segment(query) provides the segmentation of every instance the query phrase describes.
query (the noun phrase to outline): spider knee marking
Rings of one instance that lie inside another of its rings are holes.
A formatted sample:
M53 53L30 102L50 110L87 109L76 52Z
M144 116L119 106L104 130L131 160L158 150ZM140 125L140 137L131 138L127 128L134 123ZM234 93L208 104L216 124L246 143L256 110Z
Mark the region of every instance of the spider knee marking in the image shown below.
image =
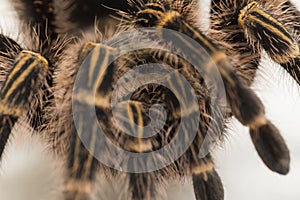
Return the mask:
M250 3L241 10L238 20L238 23L241 28L244 29L245 33L250 40L261 41L262 47L266 50L268 54L275 62L280 63L285 63L291 61L291 58L296 58L299 54L299 46L293 37L281 22L276 19L270 14L266 11L256 6L258 4L255 2Z
M15 97L14 92L18 91L22 91L22 89L24 86L24 82L28 76L37 69L41 72L45 73L49 70L48 62L44 57L39 54L30 51L26 51L24 50L20 52L19 57L13 67L12 70L6 79L6 80L1 91L1 99L2 103L7 105L11 104L10 100L15 99ZM32 77L32 79L36 79L36 77Z
M163 12L165 12L166 11L164 6L161 5L157 3L149 3L145 4L145 8L146 7L154 9L159 10Z
M92 191L91 187L91 183L89 181L85 181L72 179L71 180L70 179L66 185L66 191L75 191L81 194L90 194Z
M80 51L79 56L79 62L82 63L89 53L98 45L99 45L99 44L92 42L88 42L85 44L84 45Z
M9 106L5 105L4 103L0 101L0 115L4 115L4 116L6 115L14 117L20 117L22 115L23 111L23 110L17 107Z
M49 68L49 64L46 58L39 54L31 51L25 50L23 50L19 53L22 54L28 55L28 54L32 56L37 58L40 62L42 62L44 67L45 67L48 72Z
M192 169L192 173L195 174L200 174L204 172L212 171L214 168L214 164L211 162L207 162L209 163L202 164L197 166Z
M248 4L241 10L240 9L240 13L238 19L238 23L241 28L244 28L244 20L246 16L247 11L254 7L258 5L259 4L255 1L253 2L252 2Z
M125 149L131 151L139 153L149 152L152 151L153 147L151 141L149 140L145 141L141 141L139 140L136 142L130 141L132 140L129 140L125 141L125 146L124 144Z
M144 14L153 14L161 17L162 16L165 14L163 12L152 9L144 9L146 10L142 10L137 13L137 15Z
M207 162L209 163L202 164L193 168L192 171L192 172L194 175L198 175L203 174L205 182L206 181L208 180L207 172L208 173L210 172L213 171L214 167L214 164L211 162Z
M175 18L180 17L180 14L178 12L174 11L171 11L165 14L164 15L157 26L159 28L163 28L165 25L166 24L171 21Z
M264 115L262 114L260 115L254 119L254 121L250 124L250 128L254 130L255 130L264 125L268 123L268 121Z
M110 99L109 96L105 96L97 94L96 94L93 96L92 94L93 92L89 90L80 90L79 93L75 94L73 98L74 100L78 101L78 102L92 107L94 106L98 108L106 109L111 107Z

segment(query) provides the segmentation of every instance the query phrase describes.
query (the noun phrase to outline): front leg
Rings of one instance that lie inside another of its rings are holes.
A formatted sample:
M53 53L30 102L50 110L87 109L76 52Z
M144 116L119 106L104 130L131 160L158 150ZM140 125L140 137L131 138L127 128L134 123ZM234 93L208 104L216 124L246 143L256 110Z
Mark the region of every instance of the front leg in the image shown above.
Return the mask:
M34 100L34 97L38 96L42 96L42 92L40 89L44 83L48 70L48 62L45 58L38 54L31 51L26 51L24 50L19 53L13 65L11 70L6 77L0 92L0 157L1 157L9 137L12 129L20 116L29 111L30 106Z

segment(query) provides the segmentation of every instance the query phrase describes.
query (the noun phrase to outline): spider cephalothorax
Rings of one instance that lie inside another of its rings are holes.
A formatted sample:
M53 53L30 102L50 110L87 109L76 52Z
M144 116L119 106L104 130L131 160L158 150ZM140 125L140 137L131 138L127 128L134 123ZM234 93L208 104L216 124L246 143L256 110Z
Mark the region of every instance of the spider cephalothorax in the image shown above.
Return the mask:
M280 64L299 84L299 27L293 23L299 21L299 12L289 1L279 0L274 2L237 0L212 0L211 9L211 29L206 35L200 30L197 18L197 2L179 0L174 2L169 0L133 1L124 2L111 10L106 7L98 8L96 1L20 1L14 0L15 7L26 25L26 37L31 37L29 43L23 47L8 37L0 34L1 78L0 105L0 156L2 154L12 129L16 123L24 122L30 124L35 131L48 138L55 152L65 159L67 173L65 179L65 199L90 199L93 189L99 187L96 175L102 173L102 178L116 177L127 191L126 199L155 199L161 196L159 189L164 181L185 176L192 176L196 199L218 200L224 198L222 183L214 167L214 163L210 151L212 146L222 141L229 117L233 115L244 125L249 127L251 138L260 157L271 170L283 174L288 173L290 158L288 148L276 127L266 118L263 104L249 86L253 82L263 49L276 62ZM100 18L95 32L89 31L95 15ZM107 16L108 12L119 16L119 19ZM178 141L170 148L166 148L173 140ZM222 83L220 88L215 82L220 79ZM120 29L115 27L115 23L120 23ZM155 132L152 136L146 130ZM112 3L106 6L114 8ZM161 154L158 150L165 149ZM140 154L146 157L140 159ZM287 15L281 17L282 12Z

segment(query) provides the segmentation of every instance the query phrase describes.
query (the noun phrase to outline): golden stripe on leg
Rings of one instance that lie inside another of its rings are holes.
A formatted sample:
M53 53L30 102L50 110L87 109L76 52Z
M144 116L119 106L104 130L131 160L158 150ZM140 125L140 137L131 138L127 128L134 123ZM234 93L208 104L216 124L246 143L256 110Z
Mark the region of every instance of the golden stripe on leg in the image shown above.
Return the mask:
M43 83L48 72L48 63L46 59L40 55L36 53L29 51L24 50L19 53L13 66L11 70L8 74L2 88L0 92L0 158L2 154L5 146L9 137L11 131L14 125L17 121L20 116L29 109L30 104L36 94Z
M243 29L248 40L252 41L250 42L256 41L265 49L268 54L275 62L280 63L285 63L290 61L295 58L299 55L299 48L298 44L281 22L276 19L270 14L260 8L258 3L254 1L245 6L240 12L238 20L239 25Z
M82 67L78 74L78 81L74 87L73 100L73 115L76 126L76 130L71 131L72 135L67 166L69 174L68 175L68 179L65 187L67 199L85 200L89 199L96 172L98 168L98 160L94 157L101 143L97 130L99 127L98 119L87 115L94 115L95 109L107 109L110 105L110 99L106 98L106 93L101 91L105 86L104 81L113 77L113 73L110 73L109 65L112 61L115 51L115 49L105 45L88 42L82 48L79 54L79 58L82 63ZM112 86L108 82L107 87ZM83 112L84 110L88 110L88 112Z
M215 171L213 162L209 159L207 160L206 158L198 162L200 164L192 169L193 175L192 173L194 192L195 192L196 200L220 200L224 199L224 191L222 183L220 178L216 171Z
M238 21L240 26L244 31L246 38L251 42L258 42L261 46L273 60L281 65L295 80L300 85L300 73L299 50L299 40L297 43L297 38L293 38L293 35L285 28L284 24L288 22L287 26L292 26L295 30L291 33L298 34L299 25L297 25L300 17L296 15L300 12L294 8L290 2L286 0L287 5L292 6L291 8L287 8L282 5L277 6L282 8L287 16L289 16L289 20L293 22L294 19L294 25L289 25L292 23L288 21L282 23L275 19L272 15L260 8L258 2L252 2L250 3L240 11L240 13Z

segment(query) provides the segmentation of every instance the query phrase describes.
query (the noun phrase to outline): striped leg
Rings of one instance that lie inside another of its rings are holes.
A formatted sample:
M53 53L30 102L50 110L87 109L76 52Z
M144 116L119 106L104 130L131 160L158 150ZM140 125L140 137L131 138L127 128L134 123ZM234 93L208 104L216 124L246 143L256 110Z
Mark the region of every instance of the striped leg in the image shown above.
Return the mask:
M40 55L30 51L24 50L20 52L15 61L3 84L2 88L0 92L0 137L0 158L2 154L12 129L14 125L20 116L29 111L29 107L34 99L42 96L40 88L43 85L48 72L48 63L46 59Z
M62 58L66 46L74 42L73 38L62 34L58 26L62 24L56 13L56 1L52 0L12 0L11 3L15 9L22 24L20 30L22 30L24 34L24 45L26 48L39 53L47 59L49 63L49 71L46 82L47 87L53 87L53 71L61 64L57 62ZM44 86L39 89L45 91L43 96L38 104L39 104L31 117L30 125L36 130L49 122L46 118L50 118L46 110L50 107L54 105L54 97L51 91Z
M167 10L162 4L158 3L153 7L153 3L147 7L147 3L136 15L137 15L136 23L144 26L151 26L156 25L163 40L175 44L178 42L187 55L195 56L193 58L201 58L204 54L199 53L197 48L189 41L184 39L178 32L180 32L190 37L200 44L214 61L220 73L223 80L228 102L230 104L233 114L241 123L250 127L251 134L255 132L256 133L256 140L253 140L257 150L262 159L270 169L281 174L286 174L289 170L289 163L290 159L287 146L276 128L266 119L265 114L264 107L260 100L251 89L246 86L235 74L227 57L215 44L197 29L184 20L179 12L172 10ZM159 28L166 28L176 31L171 34L164 35L164 31ZM268 140L264 140L266 128L268 131ZM206 70L206 74L210 72L207 68ZM200 67L204 63L198 63ZM205 65L209 68L209 64ZM275 161L274 163L269 160Z
M211 37L221 41L226 41L229 45L224 46L226 53L240 60L242 67L237 66L238 72L241 68L241 75L247 80L251 74L251 79L253 79L261 57L262 49L266 50L267 54L276 62L280 64L291 76L299 85L300 68L299 57L299 33L300 28L299 23L299 12L295 6L290 1L286 0L266 1L268 0L259 1L235 0L231 1L219 0L212 0L211 5Z
M295 30L297 35L299 35L300 27L300 23L299 25L300 19L300 12L294 4L289 0L277 0L271 3L272 4L267 4L270 3L266 0L265 0L263 1L262 1L264 5L268 5L268 9L270 6L272 9L273 5L275 9L271 11L272 15L274 13L276 17L280 18L281 17L277 15L281 15L284 14L288 16L284 16L280 21L288 27L290 27ZM282 11L277 13L276 14L276 10L278 10L278 8ZM299 37L294 39L298 39L299 41Z
M233 59L234 66L233 67L237 73L240 77L247 81L248 85L249 85L253 82L261 59L261 55L254 50L249 44L244 34L243 30L240 29L238 25L238 20L236 16L239 11L236 5L242 6L246 3L242 2L236 3L237 0L230 1L218 0L212 0L210 10L210 27L209 36L214 39L215 42L220 45L228 57Z
M68 168L69 176L65 186L66 194L66 200L88 200L92 191L92 185L95 179L95 176L98 164L98 161L93 157L92 152L88 151L84 145L83 145L80 137L76 135L73 135L71 142L69 158L68 159ZM83 133L88 134L80 130L76 130L79 132L75 134ZM95 141L91 141L91 146L94 145ZM89 130L89 128L85 130ZM92 134L94 133L89 133Z
M274 61L282 65L283 68L293 77L296 82L300 85L300 64L299 43L293 35L287 29L284 24L278 20L262 8L262 6L257 1L253 1L248 3L245 7L241 8L240 13L238 19L238 23L241 29L243 30L248 41L253 44L257 42L261 48L263 48ZM296 31L297 37L299 37L299 29L298 25L300 16L296 16L300 13L295 10L287 11L287 6L282 4L278 6L281 7L284 14L289 16L292 23L295 24L292 31ZM286 2L286 4L291 6L290 2ZM288 23L286 27L290 26Z
M207 157L203 159L198 162L199 164L192 169L192 174L194 190L196 198L196 200L223 200L224 198L224 191L222 183L220 178L218 174L215 170L214 168L214 164L210 156L207 156Z
M98 152L102 145L99 132L99 122L106 121L106 112L101 112L103 107L105 108L109 105L107 102L105 86L101 87L102 82L106 74L112 78L113 74L110 68L107 69L107 64L111 62L114 55L114 50L107 46L89 42L81 49L79 57L80 62L83 62L81 70L78 73L78 80L77 84L74 88L73 99L73 115L75 124L74 130L72 130L71 142L68 160L68 166L69 176L66 185L66 200L84 200L89 199L98 166L98 160L94 157L96 153L99 156ZM92 51L92 52L88 57L87 55ZM101 89L105 89L102 93ZM107 86L110 87L109 83Z
M299 29L300 31L299 21L300 13L294 5L290 1L286 0L266 1L268 0L259 1L235 0L231 1L219 0L212 0L211 5L211 36L221 41L224 41L231 45L229 49L227 45L224 48L230 56L238 57L242 65L241 67L237 66L238 72L241 68L241 73L246 80L249 79L249 74L253 80L262 53L262 49L266 50L267 54L276 62L280 64L291 76L300 85L299 76L300 78L299 45Z

